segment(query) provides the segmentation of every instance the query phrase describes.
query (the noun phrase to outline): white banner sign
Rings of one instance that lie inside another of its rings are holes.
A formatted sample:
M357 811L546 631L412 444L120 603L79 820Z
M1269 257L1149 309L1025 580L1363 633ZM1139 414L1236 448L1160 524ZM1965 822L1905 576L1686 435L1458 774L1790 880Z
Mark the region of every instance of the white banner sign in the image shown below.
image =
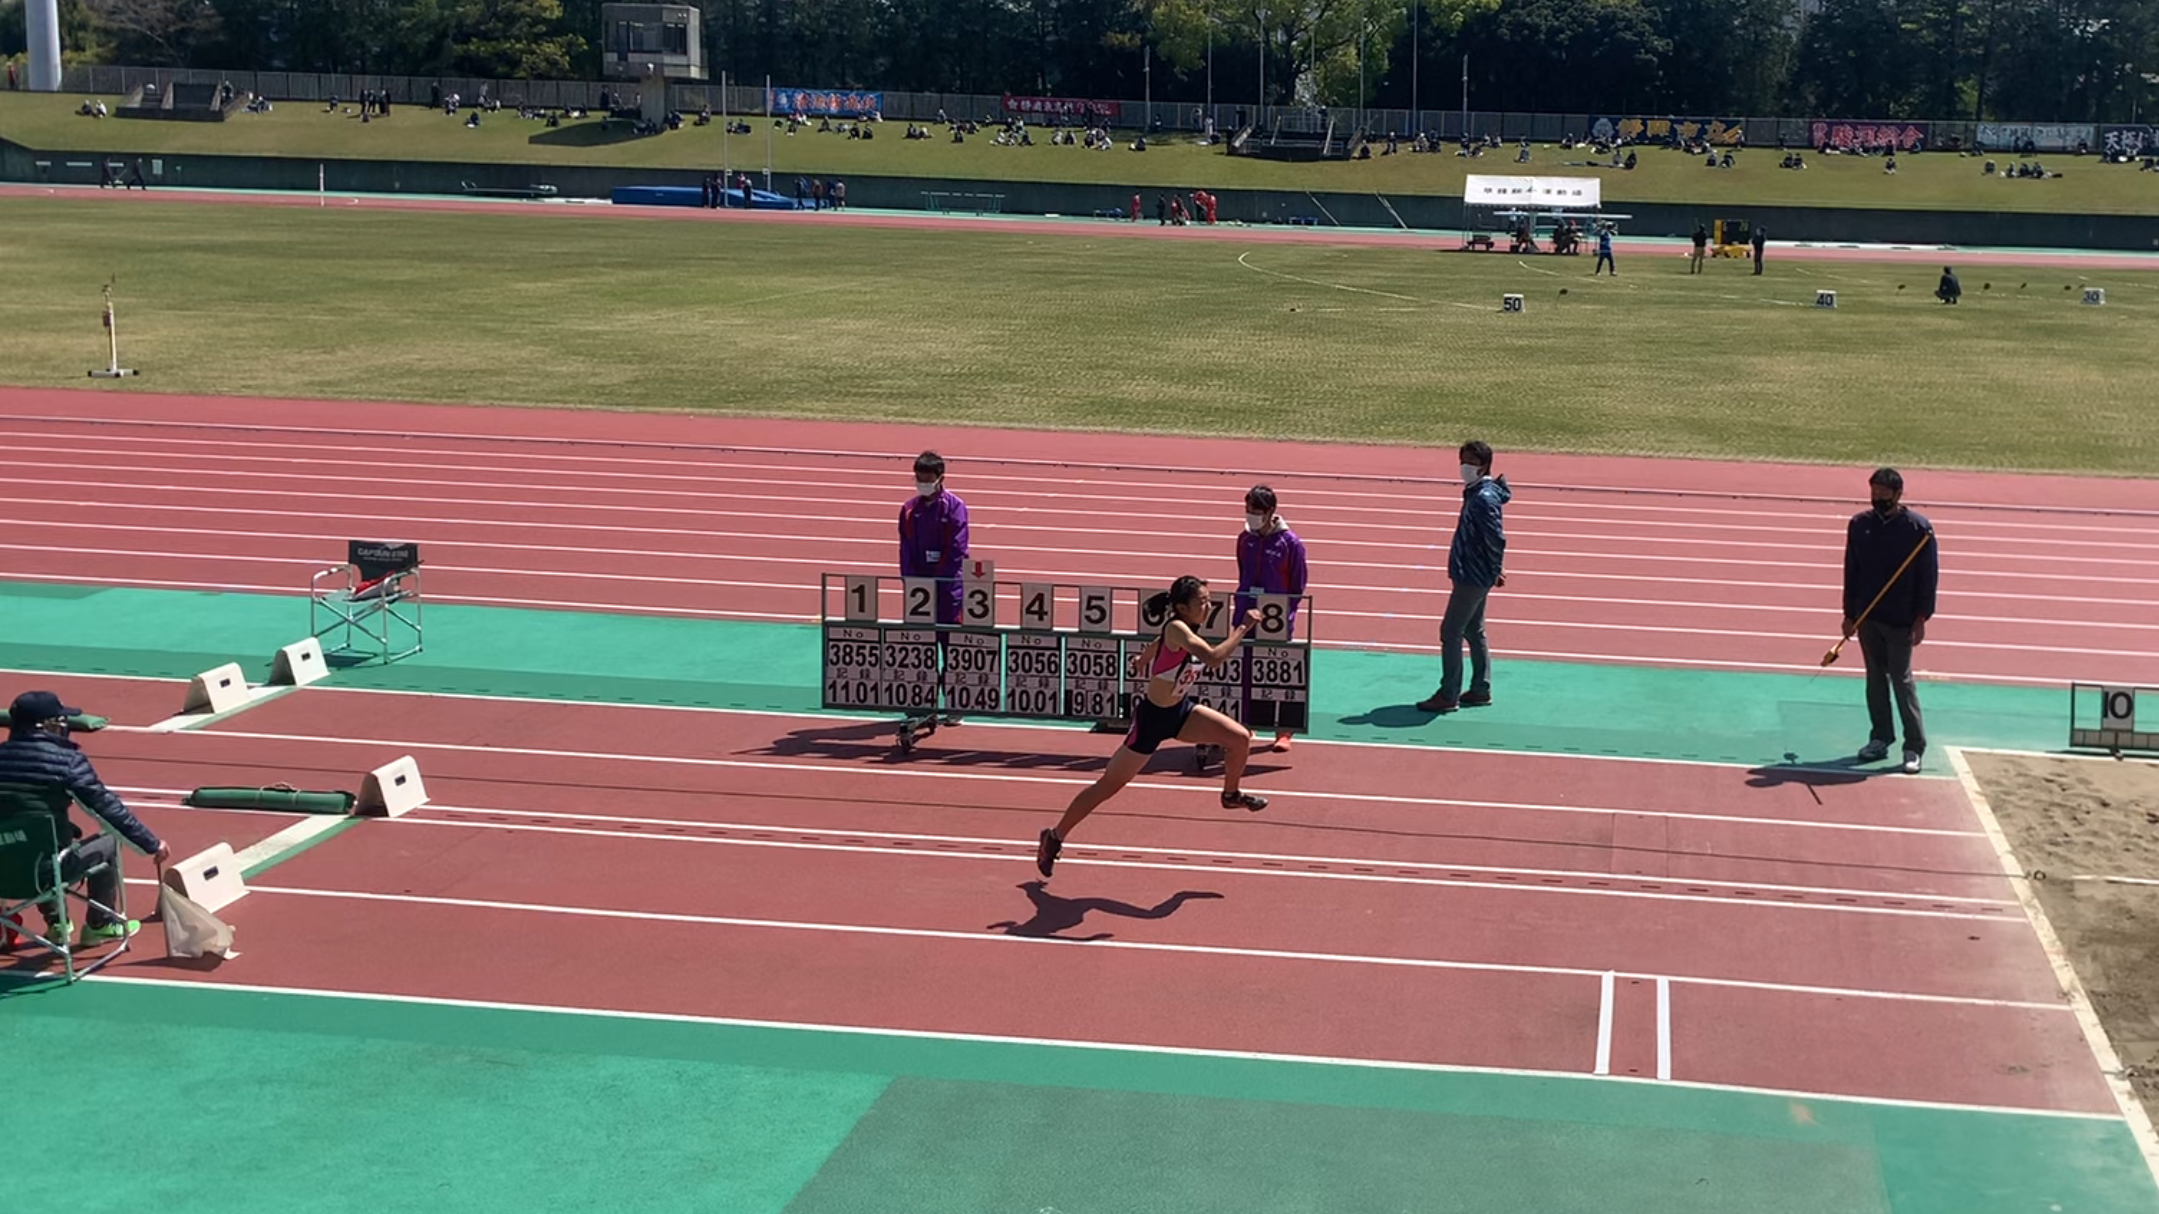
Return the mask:
M2040 152L2059 152L2072 151L2080 141L2094 148L2098 147L2097 128L2091 125L2063 124L2008 124L1980 123L1975 136L1985 148L1994 152L2014 152L2024 141L2030 140Z
M1601 205L1601 179L1593 177L1523 177L1471 175L1466 178L1465 203L1472 205L1508 205L1565 208L1571 209L1592 208Z

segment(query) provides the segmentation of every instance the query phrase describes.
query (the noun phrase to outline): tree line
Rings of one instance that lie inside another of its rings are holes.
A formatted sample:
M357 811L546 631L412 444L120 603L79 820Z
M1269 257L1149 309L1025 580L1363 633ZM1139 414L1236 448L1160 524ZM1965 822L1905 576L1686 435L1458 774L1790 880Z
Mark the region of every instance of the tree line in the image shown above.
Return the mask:
M1483 110L1701 117L1767 115L2107 122L2146 120L2159 69L2159 0L699 0L710 67L735 79L805 87L1153 99L1166 102L1448 109L1461 104L1465 58L1471 106ZM601 0L61 0L62 33L70 61L206 68L540 79L598 76ZM23 0L0 0L0 57L24 47Z

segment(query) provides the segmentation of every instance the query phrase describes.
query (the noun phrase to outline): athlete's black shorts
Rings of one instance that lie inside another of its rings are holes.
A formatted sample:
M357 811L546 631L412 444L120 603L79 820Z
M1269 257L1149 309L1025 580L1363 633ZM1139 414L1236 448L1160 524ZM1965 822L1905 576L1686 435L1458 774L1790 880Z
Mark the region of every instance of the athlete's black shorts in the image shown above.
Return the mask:
M1175 707L1164 708L1157 705L1143 693L1133 695L1134 704L1133 723L1124 742L1124 747L1144 755L1152 755L1162 743L1177 738L1196 703L1187 695Z

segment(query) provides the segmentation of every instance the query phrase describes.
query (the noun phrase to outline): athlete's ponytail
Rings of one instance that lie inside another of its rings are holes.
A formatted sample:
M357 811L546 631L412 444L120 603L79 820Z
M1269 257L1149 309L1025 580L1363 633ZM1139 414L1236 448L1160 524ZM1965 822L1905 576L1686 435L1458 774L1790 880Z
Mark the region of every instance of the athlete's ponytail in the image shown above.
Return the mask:
M1167 591L1155 593L1144 604L1145 613L1152 617L1164 616L1170 608L1185 606L1196 601L1207 584L1204 580L1192 575L1185 575L1178 578Z

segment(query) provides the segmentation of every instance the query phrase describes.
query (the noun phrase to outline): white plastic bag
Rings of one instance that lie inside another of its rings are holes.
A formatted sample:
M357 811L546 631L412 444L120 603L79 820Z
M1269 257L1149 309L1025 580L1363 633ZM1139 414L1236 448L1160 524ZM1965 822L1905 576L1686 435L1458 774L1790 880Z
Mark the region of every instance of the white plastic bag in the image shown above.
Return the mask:
M198 904L172 888L160 883L159 914L164 926L168 958L198 958L208 954L229 960L239 955L231 948L235 934L234 929Z

